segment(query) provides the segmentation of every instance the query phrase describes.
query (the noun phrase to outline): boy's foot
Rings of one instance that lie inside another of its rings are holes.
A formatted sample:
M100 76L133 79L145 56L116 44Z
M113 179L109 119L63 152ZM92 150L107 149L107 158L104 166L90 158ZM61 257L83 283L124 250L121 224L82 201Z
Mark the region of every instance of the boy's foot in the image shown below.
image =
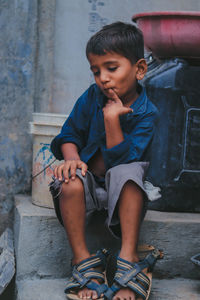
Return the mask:
M135 300L136 298L135 292L134 294L130 289L124 288L123 288L118 292L117 292L115 296L114 295L113 300Z
M104 296L109 300L136 300L134 299L141 300L145 300L149 299L150 292L151 288L152 278L152 271L155 264L157 260L163 257L163 253L158 250L154 250L151 254L147 255L145 259L141 261L134 263L129 260L123 259L120 257L117 258L117 268L113 282L112 286L105 292Z
M106 262L106 258L109 252L105 249L97 251L97 254L81 261L81 262L73 266L72 274L72 278L67 282L67 286L65 290L68 299L74 300L77 299L101 299L103 300L103 296L104 292L109 288L105 283L105 277L103 273L105 269Z
M138 300L142 298L138 298L138 296L136 296L136 295L131 289L127 288L121 288L115 295L113 298L113 300L135 300L137 299ZM143 273L147 275L148 277L147 273L148 273L146 268L144 271L143 269Z
M97 292L94 290L93 290L86 288L81 289L78 293L79 294L77 294L80 299L97 299L98 297ZM96 283L100 285L103 282L100 282L94 279L91 280L91 281Z
M113 298L113 300L134 300L136 299L136 295L135 292L134 292L129 288L121 288L115 295ZM139 258L138 256L132 257L127 257L120 254L120 257L125 260L130 262L135 263L139 262ZM142 271L145 272L143 273L147 274L147 269L146 269Z
M98 297L97 292L94 290L89 289L86 287L81 289L80 289L78 293L77 294L80 299L97 299ZM76 265L81 263L81 261L85 260L90 258L95 255L90 255L92 256L83 257L85 258L77 261L73 260L72 261L72 265ZM94 268L89 269L91 270L98 271L102 273L103 273L104 269L103 267L98 267ZM103 280L101 280L91 279L91 281L98 284L99 285L103 283Z

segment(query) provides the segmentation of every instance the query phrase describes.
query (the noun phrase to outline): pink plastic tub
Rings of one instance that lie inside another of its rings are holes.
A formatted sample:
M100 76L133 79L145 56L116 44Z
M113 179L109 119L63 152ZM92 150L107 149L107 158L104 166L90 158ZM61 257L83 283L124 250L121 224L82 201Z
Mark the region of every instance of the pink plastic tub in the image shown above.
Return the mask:
M143 13L137 14L133 16L132 20L137 23L139 28L143 31L144 37L145 47L153 53L156 57L161 58L167 58L178 57L187 59L191 61L199 64L200 60L200 12L181 11L179 12L153 12Z

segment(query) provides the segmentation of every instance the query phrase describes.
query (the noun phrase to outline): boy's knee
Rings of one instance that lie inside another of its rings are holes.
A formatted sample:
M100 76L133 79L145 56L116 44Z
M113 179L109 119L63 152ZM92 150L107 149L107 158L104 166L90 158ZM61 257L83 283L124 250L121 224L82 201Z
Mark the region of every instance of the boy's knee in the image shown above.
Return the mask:
M81 179L80 179L76 176L75 180L70 179L68 183L63 183L62 186L62 190L61 192L62 196L66 196L69 197L75 195L79 195L83 193L84 193L84 187L82 182Z
M137 183L136 183L132 180L128 180L124 185L123 189L127 189L131 191L130 192L136 193L141 195L142 196L143 196L143 192L141 188L139 187Z

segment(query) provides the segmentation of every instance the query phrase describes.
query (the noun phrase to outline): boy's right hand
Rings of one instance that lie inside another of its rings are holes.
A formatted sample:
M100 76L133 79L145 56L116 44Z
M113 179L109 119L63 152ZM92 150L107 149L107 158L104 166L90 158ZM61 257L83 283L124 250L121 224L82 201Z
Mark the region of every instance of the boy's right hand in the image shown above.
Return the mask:
M58 180L62 181L64 176L64 179L67 184L69 182L69 178L73 180L75 180L76 176L76 170L77 168L81 169L81 172L84 177L86 173L88 168L88 167L83 161L79 160L68 160L58 166L55 167L54 171L54 175Z

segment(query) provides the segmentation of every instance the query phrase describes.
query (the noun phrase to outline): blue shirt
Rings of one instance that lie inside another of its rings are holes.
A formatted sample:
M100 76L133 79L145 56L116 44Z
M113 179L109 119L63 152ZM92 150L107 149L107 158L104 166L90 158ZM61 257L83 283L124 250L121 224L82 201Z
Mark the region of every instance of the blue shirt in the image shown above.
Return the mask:
M145 160L144 155L152 140L155 130L156 122L158 114L157 108L151 103L147 97L145 89L140 86L141 92L139 96L131 106L133 113L129 113L120 117L120 122L124 137L124 141L114 147L107 149L106 146L106 139L103 113L102 109L105 104L107 99L96 84L92 84L77 101L71 113L65 122L62 128L61 133L54 138L51 144L51 150L57 159L62 160L63 156L61 150L61 145L68 142L76 144L79 151L80 159L86 163L87 163L100 147L102 153L106 169L108 169L117 165L131 162Z

